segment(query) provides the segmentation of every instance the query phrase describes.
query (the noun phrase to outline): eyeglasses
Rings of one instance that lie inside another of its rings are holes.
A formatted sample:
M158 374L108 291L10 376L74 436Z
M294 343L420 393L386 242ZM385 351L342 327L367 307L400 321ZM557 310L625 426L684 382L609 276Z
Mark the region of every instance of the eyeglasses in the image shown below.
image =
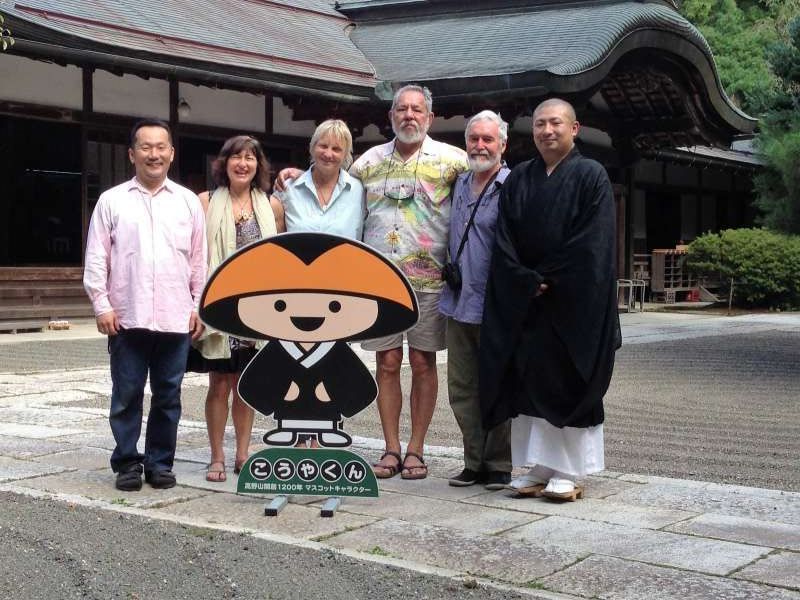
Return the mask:
M398 203L411 201L415 197L417 182L417 172L421 151L421 147L418 151L414 172L414 179L413 184L409 185L407 181L394 185L390 188L388 184L389 178L394 162L394 155L396 148L396 141L390 159L390 164L387 169L384 183L383 196L391 200L397 201Z

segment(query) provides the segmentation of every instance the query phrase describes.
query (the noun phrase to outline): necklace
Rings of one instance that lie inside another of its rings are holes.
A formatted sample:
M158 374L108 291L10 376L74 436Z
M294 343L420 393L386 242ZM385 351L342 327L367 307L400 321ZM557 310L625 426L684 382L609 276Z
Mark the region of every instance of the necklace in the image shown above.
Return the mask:
M338 181L338 177L330 182L330 184L318 182L313 176L313 170L312 173L312 180L317 193L318 201L321 207L325 208L330 201L334 190Z
M331 199L335 186L335 181L334 184L326 189L322 187L317 187L317 190L320 204L323 208L327 206Z
M251 210L244 210L250 199L250 195L248 191L248 198L242 202L235 201L232 195L232 207L234 211L234 219L236 224L242 223L252 218L254 214L251 205ZM238 217L236 214L238 208Z

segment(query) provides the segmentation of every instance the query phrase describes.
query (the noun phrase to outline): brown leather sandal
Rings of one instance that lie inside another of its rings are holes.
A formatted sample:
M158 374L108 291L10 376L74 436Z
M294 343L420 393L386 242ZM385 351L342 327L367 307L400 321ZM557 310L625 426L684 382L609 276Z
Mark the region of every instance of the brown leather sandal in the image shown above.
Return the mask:
M399 472L402 465L402 458L399 453L391 451L385 451L383 455L380 458L378 462L372 465L376 478L383 479L387 479L395 476ZM379 464L388 456L394 458L398 461L395 465L391 465ZM375 468L382 469L389 472L386 474L381 474L374 471Z
M428 474L428 467L421 455L413 452L407 451L402 464L403 466L401 473L401 478L407 480L417 480L426 478ZM408 460L409 456L415 458L420 461L421 465L406 465L406 461ZM412 473L413 470L423 471L418 473Z

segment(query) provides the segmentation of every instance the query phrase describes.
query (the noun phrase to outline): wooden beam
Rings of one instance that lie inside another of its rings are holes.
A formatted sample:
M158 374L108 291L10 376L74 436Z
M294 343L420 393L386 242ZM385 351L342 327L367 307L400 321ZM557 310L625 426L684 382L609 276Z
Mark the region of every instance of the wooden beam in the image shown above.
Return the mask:
M169 123L172 130L173 144L176 154L176 158L173 162L170 169L172 178L180 180L180 162L177 158L179 157L181 128L177 109L179 100L179 84L178 80L174 78L169 78Z
M71 109L40 105L31 103L11 101L0 101L0 114L4 114L12 116L18 116L31 117L43 120L65 122L80 122L83 116L81 110L77 110Z
M264 96L264 106L265 126L264 131L265 135L272 135L274 130L274 108L273 104L274 100L273 94L267 93Z
M179 123L179 116L177 108L179 100L179 82L173 78L169 78L169 125L176 130Z
M0 267L0 281L39 281L48 280L81 281L83 276L83 267Z

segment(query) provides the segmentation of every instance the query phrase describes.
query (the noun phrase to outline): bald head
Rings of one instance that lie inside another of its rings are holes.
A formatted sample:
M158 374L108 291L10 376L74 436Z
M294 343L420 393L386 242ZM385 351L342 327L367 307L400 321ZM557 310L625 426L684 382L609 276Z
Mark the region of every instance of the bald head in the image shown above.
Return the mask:
M555 109L563 112L566 118L571 122L573 122L577 120L574 108L569 102L558 98L551 98L540 103L535 109L533 113L533 118L535 119L538 113L546 109Z
M539 104L534 111L533 118L533 134L534 142L549 171L554 168L564 157L572 151L579 128L574 109L571 104L563 100L554 98L545 101Z

